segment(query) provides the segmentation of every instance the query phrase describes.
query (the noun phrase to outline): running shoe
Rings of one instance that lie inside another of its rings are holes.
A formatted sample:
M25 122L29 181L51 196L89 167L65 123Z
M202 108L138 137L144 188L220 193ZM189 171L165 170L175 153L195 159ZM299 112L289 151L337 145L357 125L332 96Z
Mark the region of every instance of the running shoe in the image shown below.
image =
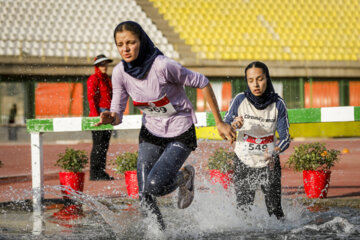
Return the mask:
M186 165L182 171L185 172L185 180L183 184L179 186L178 199L178 208L183 209L189 207L193 200L194 196L194 187L195 171L194 167L190 165Z

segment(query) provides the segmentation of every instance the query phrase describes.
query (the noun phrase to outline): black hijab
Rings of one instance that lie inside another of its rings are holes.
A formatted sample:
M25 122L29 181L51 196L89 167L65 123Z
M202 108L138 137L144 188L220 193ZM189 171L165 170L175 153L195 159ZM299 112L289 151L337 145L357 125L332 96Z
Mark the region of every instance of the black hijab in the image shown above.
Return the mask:
M158 55L164 55L158 48L156 48L154 44L139 24L135 22L131 21L126 21L119 24L116 28L114 32L114 40L117 32L121 32L127 30L132 32L139 37L140 41L140 45L139 54L137 58L132 62L128 63L122 60L124 67L125 72L137 79L143 79L151 67L153 62Z
M244 93L245 93L245 97L254 105L256 109L262 110L266 108L269 105L277 100L278 96L273 87L268 68L264 63L257 61L249 64L245 69L245 80L247 84L247 88ZM261 96L257 96L253 95L248 85L247 81L247 77L246 73L248 69L253 68L253 67L257 68L261 68L266 77L267 83L267 87L265 91Z

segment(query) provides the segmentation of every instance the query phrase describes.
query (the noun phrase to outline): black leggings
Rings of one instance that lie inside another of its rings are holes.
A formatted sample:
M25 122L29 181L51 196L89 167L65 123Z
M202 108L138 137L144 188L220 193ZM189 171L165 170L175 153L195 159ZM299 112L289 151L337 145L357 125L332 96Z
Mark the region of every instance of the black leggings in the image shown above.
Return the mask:
M181 184L184 182L184 176L180 169L190 154L197 146L195 129L194 125L185 132L179 136L172 138L163 138L155 136L148 131L144 126L141 129L139 139L139 147L137 167L137 173L139 189L139 199L143 210L148 210L156 215L158 221L161 226L161 229L165 229L165 225L160 210L157 205L156 201L156 197L163 196L172 192Z
M281 205L281 168L279 158L275 159L275 165L273 170L269 170L268 167L260 168L252 168L247 166L235 155L234 162L235 168L234 181L236 196L237 204L238 208L242 208L253 204L255 196L255 192L260 184L265 197L265 201L267 208L267 210L270 216L273 214L279 219L285 216L284 215Z
M156 197L163 196L172 192L184 181L183 175L181 171L179 171L181 167L191 153L191 149L182 143L180 142L170 142L165 148L151 143L144 142L139 144L139 149L137 167L137 174L139 189L139 197L142 207L149 210L156 215L158 221L162 227L162 229L165 229L165 225L162 218L162 215L156 203Z
M111 137L111 132L113 131L104 130L106 131L92 131L92 136L93 144L90 157L90 175L94 177L95 177L104 173L105 172L106 164L106 157L109 146L109 142Z

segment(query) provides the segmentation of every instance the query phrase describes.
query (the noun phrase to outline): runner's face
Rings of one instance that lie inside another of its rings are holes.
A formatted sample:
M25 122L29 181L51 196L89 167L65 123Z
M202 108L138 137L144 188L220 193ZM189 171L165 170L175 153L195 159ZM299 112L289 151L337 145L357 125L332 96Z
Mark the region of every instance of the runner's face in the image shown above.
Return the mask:
M126 30L125 30L121 32L117 32L115 36L115 40L117 47L119 53L124 61L128 63L133 61L136 60L139 54L140 44L140 40L138 36L131 32Z
M261 68L257 68L253 67L253 68L248 69L246 73L247 77L247 81L249 88L253 95L257 96L261 96L265 91L267 87L267 82L266 77Z
M99 67L98 67L101 73L105 74L107 71L108 67L108 63L104 63L104 64L99 65Z

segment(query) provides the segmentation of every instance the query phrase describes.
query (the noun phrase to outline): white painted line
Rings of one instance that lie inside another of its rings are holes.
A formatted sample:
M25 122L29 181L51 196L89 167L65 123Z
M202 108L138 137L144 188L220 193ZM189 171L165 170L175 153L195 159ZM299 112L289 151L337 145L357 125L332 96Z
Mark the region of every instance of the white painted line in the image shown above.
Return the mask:
M82 121L82 117L74 117L70 118L54 118L53 121L53 126L54 132L59 132L78 131L82 131L82 124L81 126Z
M350 106L348 107L327 107L321 108L321 122L341 122L354 121L354 107Z

